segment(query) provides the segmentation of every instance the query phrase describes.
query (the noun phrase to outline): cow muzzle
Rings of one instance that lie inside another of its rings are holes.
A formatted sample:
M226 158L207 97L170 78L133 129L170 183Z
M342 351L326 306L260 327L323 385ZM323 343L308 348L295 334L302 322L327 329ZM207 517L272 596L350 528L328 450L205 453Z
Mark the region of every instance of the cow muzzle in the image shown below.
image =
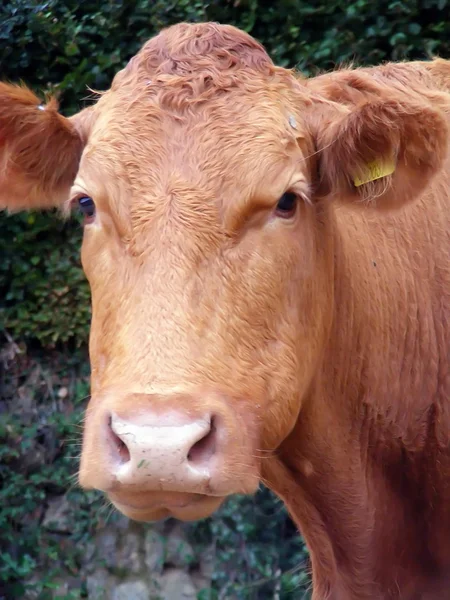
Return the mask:
M257 419L249 411L249 404L242 400L228 398L218 394L208 394L199 396L183 395L130 394L125 396L108 392L92 398L87 411L79 476L80 485L85 488L96 488L104 491L119 510L131 518L138 520L157 520L171 515L186 521L210 515L221 503L226 496L237 493L253 493L258 487L260 474Z

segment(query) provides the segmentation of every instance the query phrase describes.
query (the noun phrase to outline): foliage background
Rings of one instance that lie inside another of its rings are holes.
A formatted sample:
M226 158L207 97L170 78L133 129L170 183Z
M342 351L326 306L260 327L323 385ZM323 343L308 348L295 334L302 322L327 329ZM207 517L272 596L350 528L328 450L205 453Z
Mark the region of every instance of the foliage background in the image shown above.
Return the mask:
M386 60L425 59L436 53L450 59L450 3L445 0L365 0L305 2L301 0L114 0L93 1L51 0L10 0L0 4L0 79L22 80L40 93L58 92L64 114L71 114L90 101L88 88L105 89L116 71L159 29L182 20L194 21L211 20L236 24L263 42L276 63L286 66L295 66L308 75L320 69L331 69L345 60L368 65ZM0 382L2 395L0 402L0 598L22 598L24 583L54 552L50 538L38 544L40 509L51 494L68 488L70 475L76 471L76 460L66 439L75 437L76 424L80 421L88 389L86 345L90 316L89 291L79 265L80 226L76 220L63 224L52 214L22 214L11 217L0 215ZM298 597L307 584L304 570L276 576L274 566L283 573L306 558L305 550L284 511L267 491L260 494L258 513L252 499L233 500L219 516L199 525L192 535L213 536L222 550L223 568L215 574L216 591L230 585L229 568L239 559L244 542L250 566L232 583L237 598L273 598L275 579L282 598ZM84 540L99 522L96 494L87 496L73 489L71 499L80 517L73 539ZM41 598L48 597L52 576L50 570L48 580L33 584ZM77 568L76 550L67 553L72 570ZM42 446L42 461L29 458ZM60 398L56 389L67 389L67 396ZM268 583L255 585L255 581L266 578Z

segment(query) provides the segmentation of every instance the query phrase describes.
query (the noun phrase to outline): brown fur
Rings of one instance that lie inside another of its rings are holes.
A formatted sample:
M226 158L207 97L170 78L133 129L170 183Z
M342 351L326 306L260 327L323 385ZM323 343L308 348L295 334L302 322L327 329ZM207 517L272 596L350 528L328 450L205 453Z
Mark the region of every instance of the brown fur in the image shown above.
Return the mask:
M163 517L174 499L192 502L191 508L171 511L178 518L197 518L211 513L228 493L248 490L248 480L261 479L283 499L311 549L315 600L443 600L448 597L450 560L450 220L448 140L450 69L448 62L390 64L370 69L345 69L308 80L273 65L261 45L231 26L181 24L165 30L141 49L88 114L68 121L54 113L31 112L35 97L3 86L0 90L15 118L11 127L3 111L0 124L5 148L33 148L34 161L16 159L9 208L54 204L78 168L80 139L85 146L69 201L80 194L93 196L97 207L96 222L86 226L81 259L92 289L93 313L91 334L92 396L87 413L80 478L85 487L100 487L113 497L147 508L146 519ZM128 418L152 411L182 410L189 419L211 410L220 417L224 442L220 468L206 490L125 489L113 481L103 441L106 417L111 411ZM371 161L394 157L395 174L357 188L351 182ZM274 213L278 198L289 189L301 199L293 220L280 219ZM30 131L17 127L21 114L33 123ZM26 137L44 122L46 135ZM38 186L36 166L42 167Z
M24 87L10 85L0 82L0 208L8 208L14 210L29 208L49 208L61 204L67 196L76 174L82 150L82 140L68 119L63 118L57 111L58 106L56 100L52 99L44 107L32 92ZM40 105L44 110L39 110Z

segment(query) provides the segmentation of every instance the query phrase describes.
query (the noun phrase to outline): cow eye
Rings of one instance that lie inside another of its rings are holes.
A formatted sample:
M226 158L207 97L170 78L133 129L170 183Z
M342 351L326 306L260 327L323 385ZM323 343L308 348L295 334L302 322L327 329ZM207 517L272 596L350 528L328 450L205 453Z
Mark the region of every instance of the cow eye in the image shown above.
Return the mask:
M295 213L297 205L297 195L292 192L285 192L278 201L276 208L276 212L277 216L284 218L288 218L292 217Z
M92 198L86 196L78 198L78 202L80 210L84 217L86 222L91 222L95 216L96 211L95 204Z

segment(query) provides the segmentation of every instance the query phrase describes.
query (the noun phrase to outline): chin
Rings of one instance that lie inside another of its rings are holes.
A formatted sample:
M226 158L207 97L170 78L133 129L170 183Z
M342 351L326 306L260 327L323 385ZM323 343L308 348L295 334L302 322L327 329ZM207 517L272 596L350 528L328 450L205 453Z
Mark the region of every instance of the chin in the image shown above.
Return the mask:
M164 498L155 498L150 494L148 498L140 497L138 502L134 499L121 498L117 495L109 495L109 499L115 507L119 511L131 520L145 522L153 522L163 520L169 518L173 518L183 521L194 521L206 518L212 515L221 505L226 497L209 496L200 494L180 494L170 494L170 497Z

